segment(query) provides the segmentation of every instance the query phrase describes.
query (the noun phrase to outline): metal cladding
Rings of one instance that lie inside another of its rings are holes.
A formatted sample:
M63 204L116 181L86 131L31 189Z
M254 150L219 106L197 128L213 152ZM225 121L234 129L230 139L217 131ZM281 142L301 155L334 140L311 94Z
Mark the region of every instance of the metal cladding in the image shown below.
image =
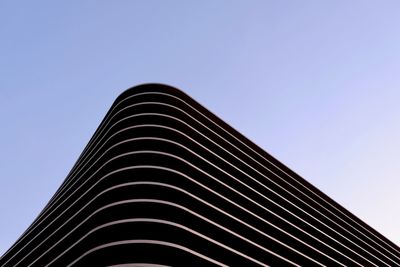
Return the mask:
M118 97L64 182L37 218L0 260L0 266L255 266L400 266L400 249L395 245L222 121L181 91L165 85L147 84L127 90Z

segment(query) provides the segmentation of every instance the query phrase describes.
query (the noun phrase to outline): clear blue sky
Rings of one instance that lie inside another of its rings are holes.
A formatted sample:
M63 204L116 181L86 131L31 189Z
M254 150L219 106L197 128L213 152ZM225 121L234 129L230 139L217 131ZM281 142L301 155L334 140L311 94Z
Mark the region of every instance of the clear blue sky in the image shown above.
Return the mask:
M118 94L128 87L147 82L162 82L181 88L231 125L391 240L400 245L400 1L340 1L288 1L224 1L220 0L198 1L143 1L121 0L32 1L2 0L0 6L0 255L4 252L32 222L59 186Z

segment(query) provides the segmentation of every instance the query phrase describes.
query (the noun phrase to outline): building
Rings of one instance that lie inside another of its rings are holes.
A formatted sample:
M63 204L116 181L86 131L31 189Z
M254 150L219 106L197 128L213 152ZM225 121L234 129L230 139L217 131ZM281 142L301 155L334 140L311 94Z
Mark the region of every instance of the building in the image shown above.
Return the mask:
M33 223L0 260L0 266L254 266L400 266L400 249L395 245L229 126L181 91L164 85L148 84L129 89L118 97L62 185Z

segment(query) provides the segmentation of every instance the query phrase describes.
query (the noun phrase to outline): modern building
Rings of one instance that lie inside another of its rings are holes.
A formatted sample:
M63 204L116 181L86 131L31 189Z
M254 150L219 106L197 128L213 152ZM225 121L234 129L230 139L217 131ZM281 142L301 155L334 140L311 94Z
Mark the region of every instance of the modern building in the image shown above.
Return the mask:
M118 97L61 186L32 224L0 260L0 266L229 266L400 266L400 251L398 247L277 160L254 144L181 91L164 85L148 84L129 89Z

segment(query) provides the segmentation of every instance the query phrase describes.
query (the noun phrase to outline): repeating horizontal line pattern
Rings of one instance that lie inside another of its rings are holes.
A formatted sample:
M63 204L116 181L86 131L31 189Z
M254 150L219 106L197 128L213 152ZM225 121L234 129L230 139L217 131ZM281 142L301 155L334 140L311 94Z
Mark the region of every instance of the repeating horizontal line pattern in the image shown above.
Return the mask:
M60 187L32 224L0 259L0 266L220 266L400 266L400 251L398 247L267 153L248 140L180 90L161 84L146 84L127 90L118 97Z

